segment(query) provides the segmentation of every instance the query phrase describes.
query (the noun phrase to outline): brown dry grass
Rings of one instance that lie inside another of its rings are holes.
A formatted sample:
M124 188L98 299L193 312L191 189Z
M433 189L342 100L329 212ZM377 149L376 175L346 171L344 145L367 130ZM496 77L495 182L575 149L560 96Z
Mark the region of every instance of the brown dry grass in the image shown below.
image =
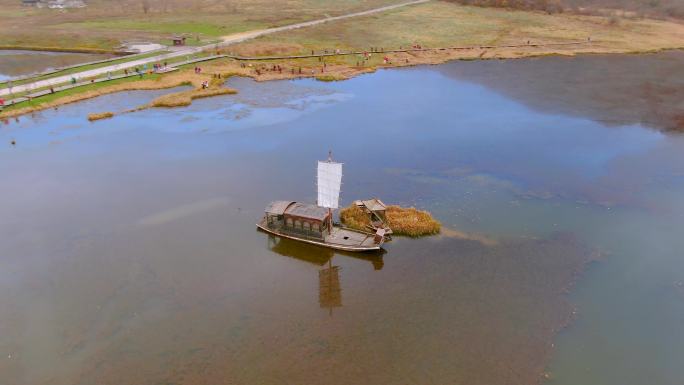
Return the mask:
M104 112L100 113L92 113L88 115L88 119L89 121L93 121L110 118L114 116L115 115L111 112Z
M349 228L361 231L369 231L369 227L371 223L370 216L355 204L349 206L340 210L340 220Z
M214 88L202 89L200 88L161 96L151 102L151 106L156 107L174 107L187 106L191 104L192 100L202 98L221 95L238 93L235 90L226 88Z
M388 223L394 234L415 237L427 235L431 235L439 233L441 228L441 223L434 219L429 212L416 209L412 207L408 208L404 208L397 206L387 206L386 214Z
M435 1L377 15L354 18L266 36L242 44L239 49L248 50L251 45L275 45L302 46L301 53L324 49L363 50L373 47L392 49L419 44L424 47L436 47L525 44L528 40L533 43L565 43L573 41L585 41L591 36L592 44L581 45L489 49L484 58L513 58L546 54L619 53L684 47L684 24L650 19L622 19L619 24L612 24L609 17L562 14L549 15L541 12L516 11L494 8L469 7L441 1ZM467 51L447 51L436 53L433 59L475 58L483 51L474 49L475 53Z
M286 43L288 44L280 43L256 42L257 43L246 45L241 45L234 47L230 47L230 51L236 55L246 57L269 56L278 56L295 55L300 53L305 49L302 45L293 43Z
M408 208L392 205L394 206L387 206L386 214L388 225L392 230L394 235L404 235L412 237L417 237L438 234L441 228L441 223L435 220L429 212L416 209L412 207ZM368 226L371 223L369 215L353 204L340 211L340 220L347 226L353 229L365 231L369 230Z

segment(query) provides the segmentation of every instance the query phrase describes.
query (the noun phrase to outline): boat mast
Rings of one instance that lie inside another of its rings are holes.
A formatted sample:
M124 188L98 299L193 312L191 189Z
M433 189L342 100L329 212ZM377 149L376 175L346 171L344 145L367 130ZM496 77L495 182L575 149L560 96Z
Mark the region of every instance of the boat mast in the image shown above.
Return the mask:
M332 214L332 209L330 208L328 208L329 228L329 233L331 236L332 232L333 223ZM328 163L332 163L332 150L329 150L328 158L327 161Z
M333 161L332 155L332 151L329 151L327 160L318 162L317 178L318 196L317 202L319 206L328 209L328 220L329 234L332 234L333 223L332 214L334 209L338 208L342 174L342 164Z

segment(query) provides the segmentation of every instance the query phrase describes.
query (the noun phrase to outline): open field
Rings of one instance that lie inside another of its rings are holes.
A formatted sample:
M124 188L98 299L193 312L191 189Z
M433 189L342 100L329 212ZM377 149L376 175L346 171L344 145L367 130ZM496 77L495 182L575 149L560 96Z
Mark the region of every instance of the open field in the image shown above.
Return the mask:
M288 31L280 34L267 36L239 45L231 50L243 54L263 54L272 51L294 53L308 52L312 49L368 49L372 47L391 49L419 44L424 47L467 46L521 44L529 41L533 43L560 43L574 41L585 41L591 36L591 44L578 47L502 50L486 53L484 57L515 57L554 53L606 52L635 52L684 47L684 24L646 19L621 19L617 24L605 17L558 14L551 15L541 12L516 11L494 8L463 6L440 1L429 3L388 12L383 14L341 21L317 26L304 30ZM457 58L451 54L448 58Z
M506 0L447 0L466 5L475 5L487 7L513 8L527 10L537 10L552 13L569 12L609 16L613 15L617 16L621 15L631 17L679 18L684 20L684 3L680 0L652 0L648 1L642 0L518 0L514 1Z
M212 41L221 36L244 31L278 26L378 7L399 2L392 0L339 0L333 1L311 0L293 0L275 3L263 0L231 0L219 2L206 0L144 0L90 0L87 8L64 10L41 9L21 6L19 0L0 0L0 19L2 23L0 30L0 41L2 46L28 46L84 48L111 50L120 44L121 40L141 39L168 43L171 34L190 34L189 44ZM144 3L150 4L146 13L143 7Z
M292 0L275 4L264 0L231 0L219 2L206 0L143 1L139 0L91 0L87 8L62 11L19 6L19 0L0 0L0 18L2 25L0 32L0 46L18 46L113 50L123 40L139 39L170 43L169 37L174 34L188 34L190 45L209 43L229 34L284 25L363 10L401 2L397 0ZM464 7L452 2L436 1L431 4L369 17L365 21L347 20L305 31L290 32L281 37L272 37L262 40L284 42L306 46L337 45L357 48L370 45L393 46L419 41L426 45L453 44L478 44L525 39L572 39L589 35L610 43L630 41L634 38L643 41L665 33L664 26L647 19L580 16L568 13L548 15L544 12L514 11L498 8ZM581 9L582 2L575 1L566 8ZM646 7L663 13L671 9L664 6L660 8ZM143 8L143 3L150 4L146 13Z

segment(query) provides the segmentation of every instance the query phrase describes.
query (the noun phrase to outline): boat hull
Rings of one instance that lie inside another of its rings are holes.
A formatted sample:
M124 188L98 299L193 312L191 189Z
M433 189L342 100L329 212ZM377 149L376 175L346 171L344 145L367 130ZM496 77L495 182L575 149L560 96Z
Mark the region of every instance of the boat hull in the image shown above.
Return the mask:
M381 250L382 243L374 245L347 245L322 241L318 241L299 237L295 235L285 233L268 227L261 223L256 223L257 228L270 234L280 237L294 240L327 248L344 251L353 252L366 252Z

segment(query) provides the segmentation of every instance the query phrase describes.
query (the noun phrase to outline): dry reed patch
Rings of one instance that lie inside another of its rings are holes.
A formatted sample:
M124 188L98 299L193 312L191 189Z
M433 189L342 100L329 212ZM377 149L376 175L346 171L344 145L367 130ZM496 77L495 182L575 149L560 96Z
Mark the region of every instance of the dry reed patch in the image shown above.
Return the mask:
M441 223L434 219L429 212L417 209L412 207L408 208L404 208L397 206L388 206L386 210L387 221L394 234L415 237L427 235L431 235L439 233L441 228Z
M104 112L100 113L92 113L88 115L88 119L89 121L93 121L110 118L114 116L115 115L111 112Z
M228 94L234 94L238 92L228 88L210 88L208 89L197 89L164 95L153 100L150 105L154 107L174 107L187 106L191 104L192 100L202 98Z
M361 231L368 231L371 223L369 215L355 204L349 206L340 210L340 220L349 228Z
M441 228L441 223L435 220L429 212L416 209L412 207L408 208L403 208L399 206L387 206L386 213L387 223L395 235L404 235L412 237L417 237L438 234ZM368 231L371 223L370 216L356 205L353 204L340 211L340 219L347 227L358 230Z

